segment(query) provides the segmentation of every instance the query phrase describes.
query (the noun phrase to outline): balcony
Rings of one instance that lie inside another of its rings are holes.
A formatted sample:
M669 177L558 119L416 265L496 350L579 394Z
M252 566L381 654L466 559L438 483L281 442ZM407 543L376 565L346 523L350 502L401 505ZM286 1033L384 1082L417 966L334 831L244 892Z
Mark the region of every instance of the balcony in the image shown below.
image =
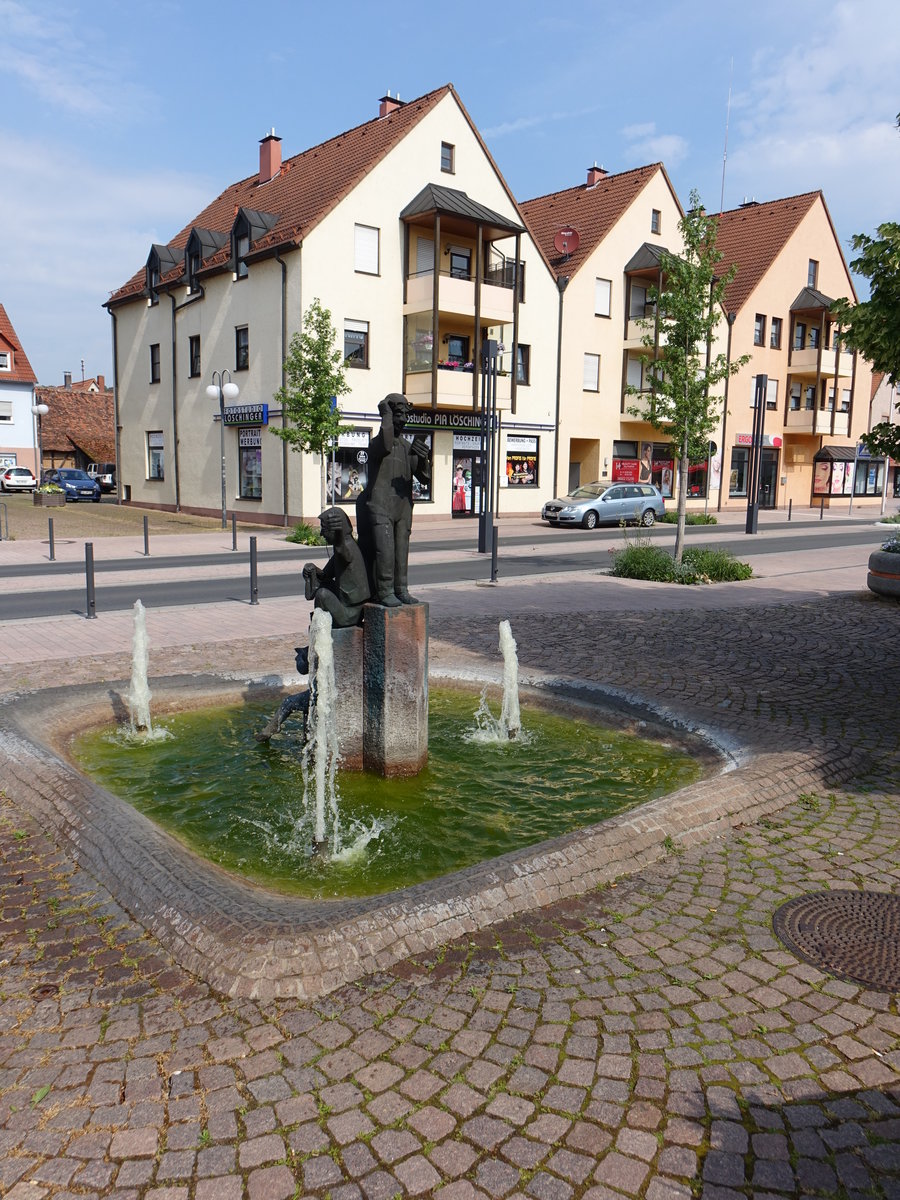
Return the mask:
M473 279L441 272L439 280L438 312L475 318L475 283ZM513 318L514 292L512 287L483 281L481 291L481 305L480 314L482 321L498 324L511 323ZM403 311L405 315L432 310L434 273L429 271L410 276L407 282L407 300Z
M437 373L437 405L457 408L471 406L474 372L463 368L449 369L439 367ZM404 391L411 402L421 404L432 402L431 390L432 377L430 372L411 372L406 374ZM509 409L511 405L511 379L509 375L497 375L497 404L499 409ZM477 381L479 403L481 394L481 378L479 374Z
M824 378L833 378L836 374L840 377L851 377L853 360L852 353L848 351L836 352L832 349L822 350L820 375ZM793 376L816 376L819 362L819 351L813 347L805 347L801 349L794 349L791 354L789 370Z
M831 435L832 431L832 409L808 409L788 410L785 427L786 433ZM839 410L834 416L834 435L849 436L849 412Z

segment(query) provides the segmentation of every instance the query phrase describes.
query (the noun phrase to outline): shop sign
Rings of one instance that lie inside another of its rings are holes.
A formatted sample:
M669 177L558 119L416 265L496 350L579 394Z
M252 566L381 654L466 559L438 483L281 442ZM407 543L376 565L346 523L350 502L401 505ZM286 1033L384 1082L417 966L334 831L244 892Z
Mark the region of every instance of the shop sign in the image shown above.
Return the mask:
M268 403L263 404L249 404L224 407L224 424L228 426L257 425L268 425Z
M412 408L407 423L407 428L430 429L470 430L476 431L481 429L481 413L473 409L457 410L444 410L418 409Z
M506 442L507 450L533 454L537 452L537 438L512 435L507 435Z
M252 427L250 428L241 428L239 431L239 448L257 448L262 446L261 427Z
M370 441L370 431L366 429L361 430L345 430L339 433L337 443L338 447L343 448L367 448Z
M783 443L781 436L768 434L764 434L762 444L766 448L780 448ZM735 445L740 446L753 446L753 436L749 433L737 433L735 436Z
M480 435L454 434L453 441L453 450L481 451L481 439Z
M631 459L613 458L612 463L612 481L617 482L636 483L639 479L640 462L636 459Z

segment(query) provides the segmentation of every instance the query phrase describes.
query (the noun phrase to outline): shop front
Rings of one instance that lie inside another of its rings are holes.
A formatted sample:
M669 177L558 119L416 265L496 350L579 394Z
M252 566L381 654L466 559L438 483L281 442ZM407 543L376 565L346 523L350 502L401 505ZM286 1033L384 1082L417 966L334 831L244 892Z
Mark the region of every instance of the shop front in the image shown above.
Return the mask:
M850 498L881 497L884 489L886 464L883 458L871 457L862 446L863 454L859 454L857 446L822 446L813 459L813 499L835 498L840 496Z

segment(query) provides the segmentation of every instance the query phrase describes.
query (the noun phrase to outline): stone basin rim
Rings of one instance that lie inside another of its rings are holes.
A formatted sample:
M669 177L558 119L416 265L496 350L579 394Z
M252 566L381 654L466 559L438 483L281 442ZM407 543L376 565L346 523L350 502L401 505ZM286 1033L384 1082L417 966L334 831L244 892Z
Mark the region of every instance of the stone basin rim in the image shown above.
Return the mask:
M121 681L8 695L0 703L0 749L14 780L13 798L42 823L79 865L93 874L180 963L222 991L238 996L310 998L461 935L612 880L664 855L668 845L703 840L788 801L755 795L740 748L717 741L713 731L665 720L666 710L581 681L531 674L525 679L525 691L586 708L608 721L610 698L619 706L625 723L637 722L697 751L709 769L701 781L596 824L403 890L366 898L312 900L275 893L237 877L200 858L122 800L87 779L66 759L59 746L75 731L114 720L128 685ZM284 693L282 680L237 673L153 678L155 709L202 705ZM471 685L499 681L496 671L431 671L431 681ZM763 757L780 764L787 779L815 757L792 751Z

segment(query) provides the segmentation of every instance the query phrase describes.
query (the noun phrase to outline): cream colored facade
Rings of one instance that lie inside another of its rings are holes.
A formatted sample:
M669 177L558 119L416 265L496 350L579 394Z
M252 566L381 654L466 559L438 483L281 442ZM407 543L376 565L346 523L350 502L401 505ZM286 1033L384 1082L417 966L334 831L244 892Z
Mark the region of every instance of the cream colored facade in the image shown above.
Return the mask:
M434 428L420 427L433 441L433 469L430 498L416 513L449 513L453 509L455 462L477 453L472 426L480 397L478 372L463 369L414 372L405 331L415 315L427 312L433 325L431 354L449 337L467 337L474 353L480 332L506 345L498 380L500 512L535 512L550 494L555 446L555 343L543 334L556 320L556 286L545 261L522 226L519 211L453 93L449 92L303 237L302 248L249 264L246 276L238 279L231 269L204 277L200 293L183 287L151 304L145 296L112 306L117 365L120 487L131 502L213 514L221 510L221 442L224 434L225 508L243 518L280 523L314 519L321 509L321 463L316 457L289 452L268 428L282 421L273 397L280 385L287 342L314 297L330 311L338 336L365 337L367 366L346 371L351 391L339 401L348 430L335 456L364 466L366 439L379 428L378 403L387 393L404 391ZM417 271L417 254L435 230L432 216L401 219L401 213L428 184L462 193L503 220L509 231L491 240L478 223L444 217L435 263L439 264L438 317L433 319L433 273ZM515 229L525 273L524 296L516 307L512 289L449 273L450 251L471 250L473 273L480 230L483 256L515 252ZM229 371L241 394L225 408L250 408L245 424L220 426L217 404L205 395L214 371ZM513 482L504 464L523 445L533 446L534 478ZM517 385L513 412L512 353L517 314L518 344L529 347L528 382ZM249 350L246 370L236 363L236 329L246 328ZM377 254L374 271L359 271L359 237ZM253 458L257 441L260 479L249 487L241 464ZM356 492L345 467L339 502L351 505ZM201 371L191 375L190 338L199 338ZM150 382L153 346L158 347L158 382ZM442 153L452 147L452 171L442 170ZM254 197L257 209L266 209L265 184ZM436 375L435 420L429 418ZM268 404L267 423L259 415Z
M863 358L836 344L837 327L813 294L801 299L811 289L829 301L854 295L852 280L821 195L813 203L734 316L731 347L733 360L749 354L751 360L730 381L723 445L725 450L722 507L747 506L743 472L753 426L753 399L756 375L768 376L760 502L765 507L849 505L852 462L858 437L868 430L872 372ZM824 478L822 451L840 454L828 488L815 482ZM880 502L881 488L872 486L868 494L854 495L854 505Z

